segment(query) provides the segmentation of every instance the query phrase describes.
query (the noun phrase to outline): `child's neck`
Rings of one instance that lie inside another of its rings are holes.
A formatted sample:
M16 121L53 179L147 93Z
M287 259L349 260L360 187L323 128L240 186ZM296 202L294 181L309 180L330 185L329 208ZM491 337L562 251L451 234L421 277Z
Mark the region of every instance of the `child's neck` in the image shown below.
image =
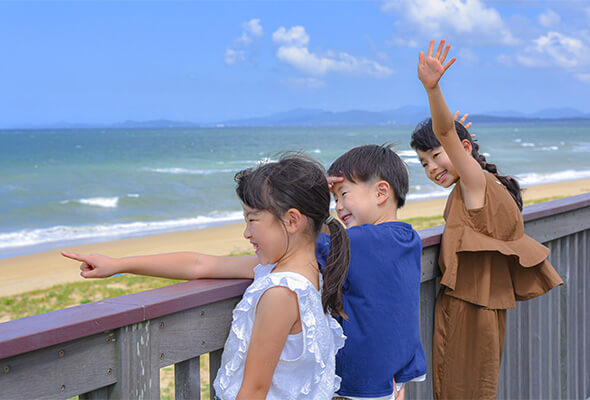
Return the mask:
M298 270L309 270L310 266L317 271L318 267L315 252L315 241L310 242L298 243L293 243L282 258L277 263L274 270L278 272L283 271L289 271L298 272Z
M397 209L393 210L385 210L377 215L377 217L373 223L371 224L376 225L388 222L394 222L398 221L397 214Z

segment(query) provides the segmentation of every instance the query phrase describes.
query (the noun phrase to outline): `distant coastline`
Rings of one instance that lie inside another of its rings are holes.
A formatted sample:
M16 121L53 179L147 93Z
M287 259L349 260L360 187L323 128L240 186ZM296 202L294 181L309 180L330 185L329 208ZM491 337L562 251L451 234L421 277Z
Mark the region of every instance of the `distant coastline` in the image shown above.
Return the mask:
M377 111L355 110L336 112L317 109L296 109L267 116L227 120L210 123L161 119L138 121L130 120L107 124L78 123L63 121L47 124L28 124L3 127L0 130L56 129L137 129L214 128L253 127L302 127L351 126L413 126L418 122L428 117L428 108L420 106L405 106L393 110ZM469 118L471 122L479 124L492 123L496 124L509 123L545 123L590 122L590 114L571 108L550 108L527 114L509 110L470 114Z

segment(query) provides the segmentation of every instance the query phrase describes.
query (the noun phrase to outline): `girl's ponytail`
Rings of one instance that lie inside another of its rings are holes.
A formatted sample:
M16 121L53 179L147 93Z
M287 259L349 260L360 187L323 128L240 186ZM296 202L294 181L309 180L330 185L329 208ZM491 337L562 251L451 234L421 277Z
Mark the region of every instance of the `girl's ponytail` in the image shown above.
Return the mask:
M342 287L347 275L350 258L350 243L348 235L344 227L331 215L324 221L330 232L330 248L326 266L324 267L323 276L322 303L324 310L336 317L337 315L347 318L343 308L342 293Z

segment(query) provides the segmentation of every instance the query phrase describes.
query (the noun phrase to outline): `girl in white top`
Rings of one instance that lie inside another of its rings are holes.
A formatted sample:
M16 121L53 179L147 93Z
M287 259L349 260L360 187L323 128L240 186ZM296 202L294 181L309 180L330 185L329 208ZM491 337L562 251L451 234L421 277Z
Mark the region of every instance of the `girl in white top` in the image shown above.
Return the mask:
M219 399L331 399L339 387L340 378L335 375L335 354L345 344L342 330L332 316L343 313L341 291L349 261L349 242L345 229L329 215L330 193L323 169L316 161L297 155L287 155L277 161L239 172L236 176L237 193L242 203L246 225L244 235L253 245L257 257L218 257L195 253L176 253L115 259L99 255L83 255L61 252L64 256L81 261L82 276L87 278L104 277L123 272L180 279L213 278L255 278L234 311L232 324L222 358L221 366L214 384L216 395ZM321 275L315 256L315 240L323 225L327 224L331 234L329 261Z

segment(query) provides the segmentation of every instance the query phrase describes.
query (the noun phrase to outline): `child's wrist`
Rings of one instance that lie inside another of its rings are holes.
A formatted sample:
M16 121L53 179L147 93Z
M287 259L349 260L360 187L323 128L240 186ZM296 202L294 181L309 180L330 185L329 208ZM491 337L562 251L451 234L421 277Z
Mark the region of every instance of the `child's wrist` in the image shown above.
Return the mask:
M430 97L430 95L438 94L440 91L440 87L438 83L433 87L426 87L425 85L425 89L427 93Z

